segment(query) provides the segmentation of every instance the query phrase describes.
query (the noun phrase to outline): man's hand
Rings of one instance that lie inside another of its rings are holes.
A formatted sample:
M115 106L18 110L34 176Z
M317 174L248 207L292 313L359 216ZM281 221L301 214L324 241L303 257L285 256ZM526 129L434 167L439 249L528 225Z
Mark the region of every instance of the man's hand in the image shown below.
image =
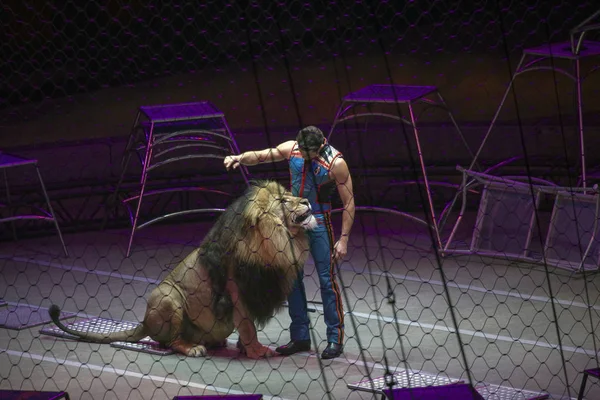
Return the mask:
M241 156L239 155L233 155L231 156L226 156L224 160L224 165L227 170L238 168L240 164L240 160Z
M340 239L335 243L334 248L334 255L333 253L334 260L339 262L343 260L347 253L347 240L343 239Z

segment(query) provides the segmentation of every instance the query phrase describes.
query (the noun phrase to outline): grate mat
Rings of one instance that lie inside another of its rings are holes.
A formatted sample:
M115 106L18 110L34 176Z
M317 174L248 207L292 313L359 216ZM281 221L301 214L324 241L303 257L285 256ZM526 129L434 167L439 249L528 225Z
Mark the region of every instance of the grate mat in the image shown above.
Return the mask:
M533 399L540 400L550 398L547 394L524 390L516 389L504 386L492 385L483 383L475 386L475 388L486 400L526 400Z
M393 381L394 387L415 387L445 385L460 382L457 380L452 380L445 377L431 374L421 373L411 373L410 379L405 370L400 372L397 372L390 377ZM373 392L373 391L381 393L383 390L388 388L386 381L386 377L382 376L371 380L366 379L356 383L347 384L348 388L362 391Z
M134 328L138 323L127 321L118 321L102 318L91 318L93 319L80 320L69 324L68 327L79 331L105 334ZM150 337L146 337L135 343L123 342L115 342L111 343L111 347L119 348L129 350L158 355L169 355L173 353L173 349L164 348L150 338ZM40 333L57 337L78 340L78 337L67 333L55 326L48 326L40 330Z
M485 400L527 400L534 399L539 400L548 399L550 395L525 390L521 390L508 387L481 383L475 387ZM420 372L414 372L410 373L410 383L408 374L404 371L394 373L391 377L394 387L400 387L404 388L411 387L418 387L448 385L462 382L463 381L450 379L442 376ZM371 380L366 379L356 383L350 383L346 386L350 389L369 392L383 393L383 390L388 388L386 381L386 377L382 376Z

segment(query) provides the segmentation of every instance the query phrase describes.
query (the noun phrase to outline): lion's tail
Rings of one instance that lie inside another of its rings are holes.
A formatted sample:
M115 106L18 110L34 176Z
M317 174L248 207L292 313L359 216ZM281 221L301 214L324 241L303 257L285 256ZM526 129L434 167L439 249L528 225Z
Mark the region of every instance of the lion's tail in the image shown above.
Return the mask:
M119 341L132 342L136 342L147 336L144 324L140 324L131 329L123 331L108 333L98 333L77 331L66 326L59 320L60 312L60 308L56 305L52 304L48 311L51 318L55 325L66 333L76 336L84 340L99 343L109 343Z

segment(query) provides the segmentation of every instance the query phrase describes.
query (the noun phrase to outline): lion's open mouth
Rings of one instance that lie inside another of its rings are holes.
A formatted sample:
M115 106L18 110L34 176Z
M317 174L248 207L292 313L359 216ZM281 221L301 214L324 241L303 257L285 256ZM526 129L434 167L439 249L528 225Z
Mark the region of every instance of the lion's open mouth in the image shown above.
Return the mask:
M307 210L305 213L298 215L295 216L294 221L295 224L301 224L307 220L312 214L310 210Z

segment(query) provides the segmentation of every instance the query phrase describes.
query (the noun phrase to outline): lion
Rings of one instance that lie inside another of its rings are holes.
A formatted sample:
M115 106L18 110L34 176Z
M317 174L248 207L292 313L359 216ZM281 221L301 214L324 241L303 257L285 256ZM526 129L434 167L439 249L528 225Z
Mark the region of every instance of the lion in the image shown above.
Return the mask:
M49 310L52 321L62 330L83 340L99 343L109 343L119 341L136 342L148 336L162 346L189 357L204 357L207 353L207 348L224 346L235 328L239 335L237 346L242 354L253 359L275 355L272 350L258 341L256 328L264 326L283 305L308 256L308 240L305 233L318 225L308 200L293 196L279 183L269 180L252 181L242 196L236 199L218 218L197 249L193 250L150 294L143 321L132 329L113 333L93 333L74 330L66 326L59 320L60 308L53 304Z

